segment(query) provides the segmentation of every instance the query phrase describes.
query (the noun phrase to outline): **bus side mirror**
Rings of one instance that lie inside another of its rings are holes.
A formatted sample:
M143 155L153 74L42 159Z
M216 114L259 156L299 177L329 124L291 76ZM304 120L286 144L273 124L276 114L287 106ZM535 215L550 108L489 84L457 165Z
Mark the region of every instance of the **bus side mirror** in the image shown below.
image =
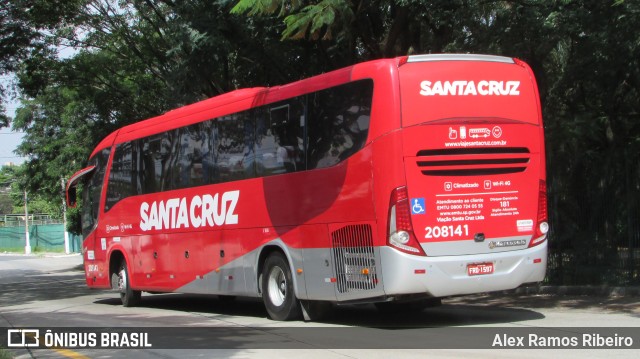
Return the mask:
M67 206L71 208L75 208L77 204L77 190L75 186L73 187L68 188L67 193Z

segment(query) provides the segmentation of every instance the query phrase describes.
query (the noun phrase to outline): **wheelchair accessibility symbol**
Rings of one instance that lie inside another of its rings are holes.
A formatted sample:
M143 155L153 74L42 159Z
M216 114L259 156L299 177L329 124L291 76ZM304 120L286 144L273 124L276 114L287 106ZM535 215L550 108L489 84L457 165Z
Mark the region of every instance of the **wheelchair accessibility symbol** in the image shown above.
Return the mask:
M425 203L424 198L414 198L412 199L411 200L412 210L412 214L416 215L421 214L425 214L426 212L425 207Z

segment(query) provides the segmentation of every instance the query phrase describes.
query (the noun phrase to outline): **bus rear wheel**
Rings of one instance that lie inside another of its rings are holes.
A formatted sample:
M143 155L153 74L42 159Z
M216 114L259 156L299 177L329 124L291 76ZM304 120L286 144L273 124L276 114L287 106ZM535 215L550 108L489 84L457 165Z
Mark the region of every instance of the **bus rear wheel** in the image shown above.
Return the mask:
M299 301L295 296L293 285L293 280L291 271L285 256L279 252L274 252L268 256L263 266L262 279L262 297L268 314L271 319L281 321L285 321L297 319L301 313Z
M141 291L133 290L130 285L129 275L128 272L128 268L125 260L123 260L119 266L118 275L118 288L120 295L121 300L124 307L133 307L138 305L141 301Z

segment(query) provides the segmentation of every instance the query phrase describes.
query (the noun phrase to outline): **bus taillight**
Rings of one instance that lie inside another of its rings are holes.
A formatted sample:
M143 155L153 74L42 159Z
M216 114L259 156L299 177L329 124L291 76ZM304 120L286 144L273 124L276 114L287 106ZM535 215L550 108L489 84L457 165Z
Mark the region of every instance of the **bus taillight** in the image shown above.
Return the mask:
M413 231L407 189L405 186L396 188L392 191L391 195L389 211L389 220L387 244L403 252L416 255L426 256L422 248L417 240Z
M535 234L530 243L528 247L533 247L542 243L547 239L547 234L549 230L548 217L547 202L547 198L546 181L540 179L539 188L538 208L537 215L537 224Z

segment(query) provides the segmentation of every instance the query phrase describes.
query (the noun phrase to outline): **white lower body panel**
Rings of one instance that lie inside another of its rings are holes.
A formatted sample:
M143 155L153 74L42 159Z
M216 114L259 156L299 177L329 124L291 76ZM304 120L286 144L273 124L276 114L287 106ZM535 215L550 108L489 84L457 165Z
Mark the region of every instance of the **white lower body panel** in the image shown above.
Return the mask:
M439 297L513 289L525 283L540 282L545 278L547 263L547 241L535 247L521 250L504 252L470 255L428 257L422 257L403 253L388 247L380 247L383 286L385 294L389 296L411 294L429 294L435 297ZM470 276L467 269L468 264L493 263L494 271L490 274Z

